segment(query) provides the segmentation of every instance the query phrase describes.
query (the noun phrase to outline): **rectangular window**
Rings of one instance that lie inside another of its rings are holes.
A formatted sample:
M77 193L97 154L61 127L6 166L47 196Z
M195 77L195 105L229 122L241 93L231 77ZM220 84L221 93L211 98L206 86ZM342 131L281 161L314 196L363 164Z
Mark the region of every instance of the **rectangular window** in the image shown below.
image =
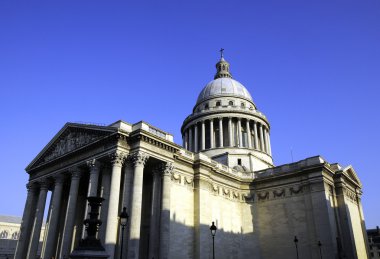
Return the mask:
M240 165L241 167L242 163L241 159L238 159L238 165Z

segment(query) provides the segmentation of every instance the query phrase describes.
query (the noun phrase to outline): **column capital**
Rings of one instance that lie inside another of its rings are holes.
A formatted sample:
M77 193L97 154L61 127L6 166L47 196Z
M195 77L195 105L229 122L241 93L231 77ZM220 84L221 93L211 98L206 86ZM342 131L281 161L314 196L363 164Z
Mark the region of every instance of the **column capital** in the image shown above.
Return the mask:
M139 151L136 152L131 154L130 157L130 161L136 166L141 165L139 166L144 166L147 161L149 157L149 155L147 153Z
M62 184L64 181L65 177L61 174L58 174L54 176L53 179L53 180L56 185L60 183Z
M95 159L91 159L87 161L86 162L87 167L91 170L90 171L91 173L93 169L99 169L100 165L100 164L99 160Z
M40 190L46 189L47 190L49 188L50 182L48 179L41 179L43 180L39 181Z
M37 191L39 186L34 182L29 182L26 184L27 192L35 192Z
M79 168L77 167L73 167L69 169L69 173L71 174L71 179L78 178L78 180L81 176L81 172Z
M171 175L172 172L174 167L172 162L163 162L159 164L159 169L163 176L170 175Z
M126 154L124 152L116 151L115 152L110 154L109 156L111 160L111 163L114 167L115 165L122 166L124 163L126 158Z

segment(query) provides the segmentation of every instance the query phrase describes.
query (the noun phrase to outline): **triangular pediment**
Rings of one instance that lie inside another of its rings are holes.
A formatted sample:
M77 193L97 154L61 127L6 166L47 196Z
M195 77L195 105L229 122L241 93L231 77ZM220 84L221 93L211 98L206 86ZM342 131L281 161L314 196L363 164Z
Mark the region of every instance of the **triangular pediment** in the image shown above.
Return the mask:
M27 167L26 169L27 171L33 168L57 159L91 144L114 133L118 130L112 127L102 126L83 124L71 123L67 123L53 138L45 147Z
M362 186L361 182L355 171L351 165L345 168L344 167L343 174L351 180L356 183L360 186Z

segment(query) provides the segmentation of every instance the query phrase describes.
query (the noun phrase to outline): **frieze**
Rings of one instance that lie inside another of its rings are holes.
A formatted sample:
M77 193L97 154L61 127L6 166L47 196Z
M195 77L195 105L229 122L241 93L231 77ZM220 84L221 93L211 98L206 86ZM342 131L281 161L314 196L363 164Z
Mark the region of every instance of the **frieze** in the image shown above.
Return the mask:
M228 197L229 199L230 195L230 190L226 188L223 188L223 192L222 192L224 197Z
M285 189L280 189L282 190L274 190L273 193L274 198L279 197L285 197Z
M193 178L190 177L186 177L185 175L184 180L184 185L190 186L193 187L193 182L194 182Z
M233 190L232 195L233 199L239 200L240 198L240 194L238 192L234 191Z
M289 191L291 195L298 194L303 192L303 188L302 186L298 186L296 187L291 187L290 186Z
M218 195L219 193L219 186L218 186L214 184L212 186L212 190L213 194Z
M172 181L177 183L180 184L181 184L181 176L180 174L172 173L171 175L171 179Z
M252 193L249 193L241 195L243 196L243 200L246 202L251 203L249 202L254 202L254 194Z
M356 193L347 189L344 192L345 196L351 201L354 203L357 203L357 199L355 198L357 198Z
M47 162L52 160L76 149L78 149L84 146L101 138L102 137L96 134L91 134L87 132L70 132L68 135L58 141L50 153L44 157L44 162Z
M264 200L268 200L269 198L269 192L267 191L265 192L261 192L257 193L258 200L260 201Z

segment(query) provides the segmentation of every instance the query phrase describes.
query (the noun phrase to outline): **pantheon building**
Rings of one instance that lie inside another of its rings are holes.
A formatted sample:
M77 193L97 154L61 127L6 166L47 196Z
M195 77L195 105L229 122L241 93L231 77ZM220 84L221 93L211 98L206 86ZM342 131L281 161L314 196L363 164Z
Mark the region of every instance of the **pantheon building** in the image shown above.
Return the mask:
M67 259L85 235L83 221L87 216L89 209L86 199L90 195L104 198L99 217L103 223L100 227L98 237L110 258L125 258L163 259L172 258L189 258L205 259L212 258L213 246L210 225L214 222L217 228L215 236L215 258L248 258L263 259L282 258L333 259L337 258L358 259L368 258L367 242L361 201L362 185L355 171L351 166L343 167L336 163L330 163L320 156L310 157L293 163L275 166L272 159L270 132L271 128L267 117L257 107L246 87L232 78L229 64L222 56L216 65L216 74L200 93L191 114L184 120L181 128L183 144L174 143L172 135L143 121L131 124L120 120L107 126L72 123L67 123L26 168L29 178L20 236L15 255L15 259L36 258L39 240L43 240L41 259ZM125 206L129 215L127 226L122 233L118 216ZM47 216L44 236L40 237L45 212ZM46 201L49 191L52 199Z

